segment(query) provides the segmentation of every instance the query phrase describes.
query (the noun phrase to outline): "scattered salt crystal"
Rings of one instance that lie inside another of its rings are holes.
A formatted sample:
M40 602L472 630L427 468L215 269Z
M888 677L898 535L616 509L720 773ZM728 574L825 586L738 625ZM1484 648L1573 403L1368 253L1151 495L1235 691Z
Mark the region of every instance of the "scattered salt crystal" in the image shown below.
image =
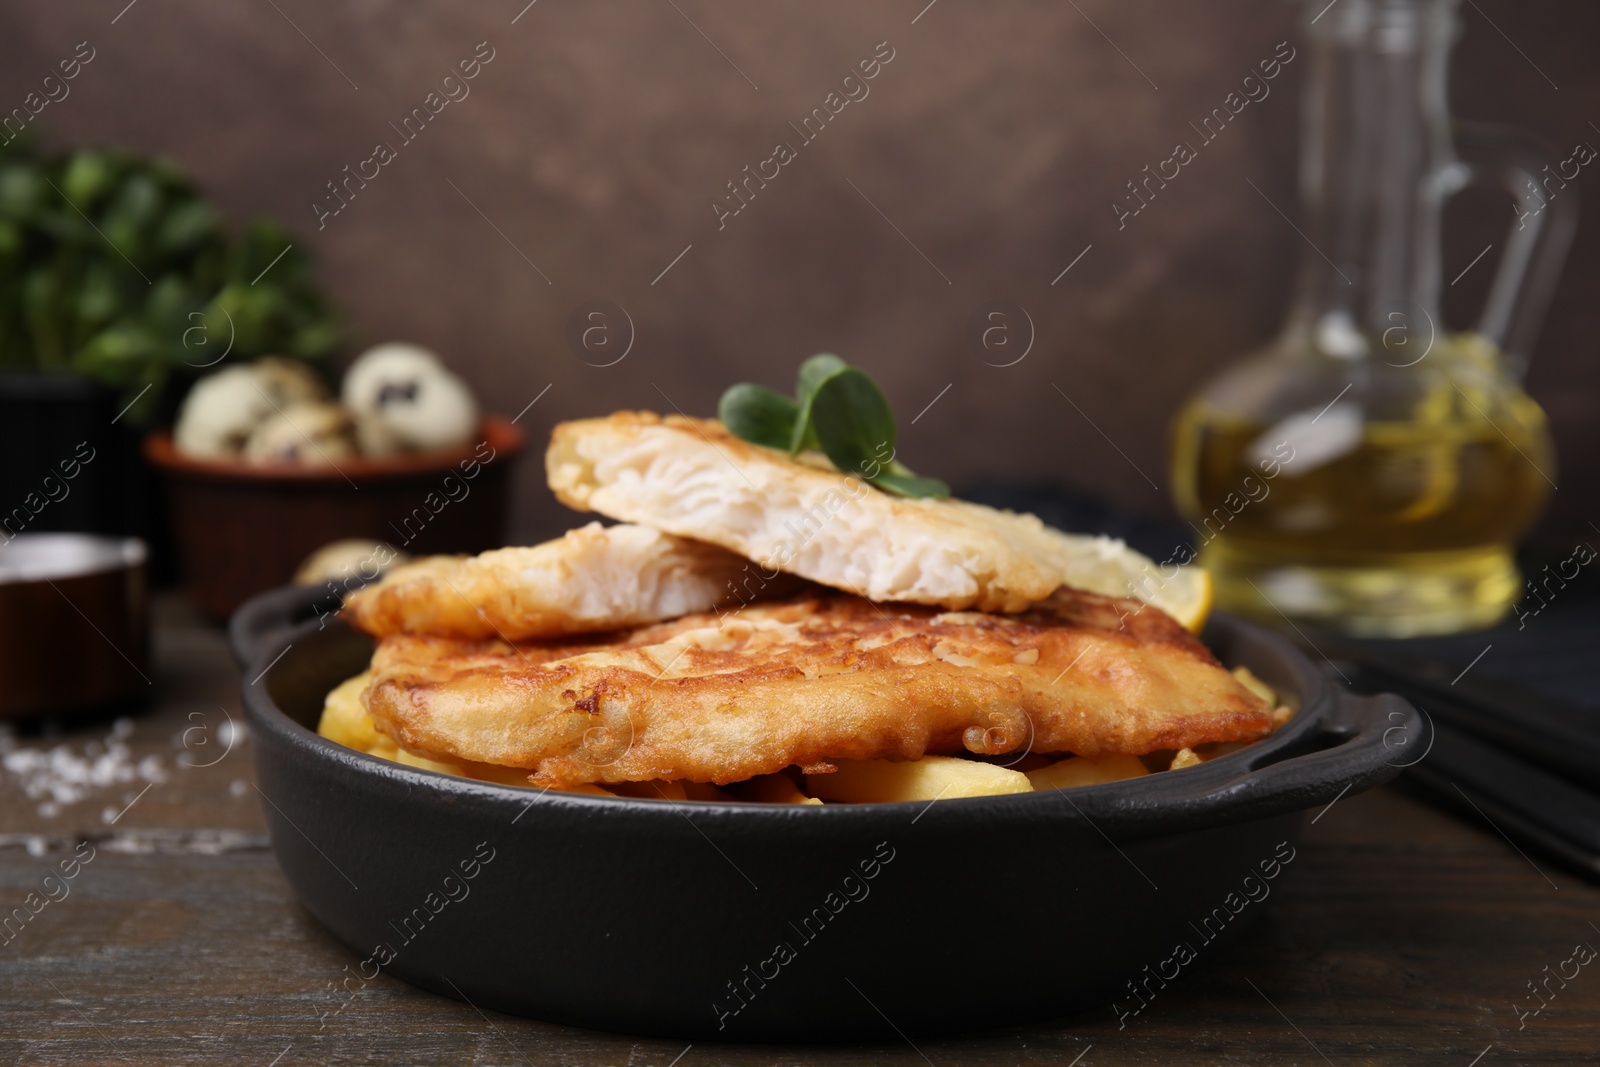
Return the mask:
M59 808L57 804L48 801L38 805L37 812L39 816L46 818L54 818L59 812Z
M25 847L30 856L37 857L43 856L48 851L48 843L44 836L38 835L30 835L27 840Z
M0 745L0 765L30 800L40 801L39 814L49 818L59 811L60 806L74 804L85 799L95 792L137 782L164 783L170 779L159 757L152 755L135 762L132 751L123 739L133 732L132 720L124 718L116 721L110 734L102 741L86 741L78 752L72 745L63 743L47 748L18 748L11 734L4 735L5 744Z
M249 787L247 782L241 779L234 779L230 785L230 793L235 797L242 797L246 795Z

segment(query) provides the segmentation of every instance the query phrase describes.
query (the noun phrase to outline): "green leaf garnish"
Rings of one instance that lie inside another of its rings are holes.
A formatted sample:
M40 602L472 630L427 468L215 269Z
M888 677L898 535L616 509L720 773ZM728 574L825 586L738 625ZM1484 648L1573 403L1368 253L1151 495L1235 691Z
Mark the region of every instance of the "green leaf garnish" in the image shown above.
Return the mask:
M940 479L918 476L908 471L904 473L887 468L872 480L874 484L881 488L902 496L911 497L948 498L951 494L949 486Z
M814 394L823 381L842 370L847 369L848 365L838 356L828 353L823 353L811 357L802 363L797 375L796 398L802 404Z
M830 377L849 366L834 354L822 353L807 359L801 366L797 374L796 395L798 410L791 437L787 445L791 458L804 450L821 448L811 421L811 402L818 388Z
M895 459L896 424L886 398L871 377L832 354L820 354L805 361L798 370L795 400L753 383L735 384L722 395L717 415L734 435L763 447L787 450L791 456L808 449L821 450L840 472L858 475L881 490L908 497L948 498L949 487L939 479L920 477Z
M718 406L718 416L731 432L742 439L767 447L788 449L799 408L794 401L770 389L751 383L740 383L729 388L723 395Z
M892 459L896 428L888 403L874 382L860 369L843 367L820 382L807 404L813 432L821 449L839 470L875 475Z

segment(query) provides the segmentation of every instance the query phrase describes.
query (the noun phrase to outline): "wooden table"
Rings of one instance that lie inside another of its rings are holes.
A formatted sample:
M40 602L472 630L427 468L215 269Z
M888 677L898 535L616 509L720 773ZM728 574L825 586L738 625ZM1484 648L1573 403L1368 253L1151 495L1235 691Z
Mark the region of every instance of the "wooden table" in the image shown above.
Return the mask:
M1520 1027L1515 1008L1537 1006L1527 984L1555 973L1581 941L1600 947L1600 890L1516 850L1490 826L1460 823L1389 788L1341 800L1321 814L1257 921L1211 965L1181 976L1122 1030L1108 1007L1056 1022L987 1032L963 1039L862 1046L725 1046L584 1031L492 1014L379 977L345 1005L335 985L352 958L301 909L272 859L254 786L247 737L227 748L222 723L241 721L235 672L222 634L166 599L159 604L153 679L160 698L126 738L135 759L150 757L156 779L105 787L46 816L12 772L0 779L0 889L6 910L20 905L82 841L91 843L95 857L0 949L0 1062L34 1064L564 1063L698 1066L708 1064L1333 1064L1593 1064L1600 1060L1600 965L1585 967ZM100 721L51 736L21 734L9 740L12 751L103 743L113 724Z

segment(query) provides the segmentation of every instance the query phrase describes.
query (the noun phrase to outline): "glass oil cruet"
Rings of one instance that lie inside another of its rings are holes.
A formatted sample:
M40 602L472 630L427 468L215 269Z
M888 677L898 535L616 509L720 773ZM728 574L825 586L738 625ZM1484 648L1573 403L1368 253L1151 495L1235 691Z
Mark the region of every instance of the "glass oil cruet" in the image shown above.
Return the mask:
M1301 188L1307 242L1299 293L1280 336L1205 386L1180 412L1174 428L1174 493L1214 582L1217 606L1258 617L1309 620L1361 635L1394 637L1452 632L1494 624L1522 591L1512 546L1540 514L1557 477L1544 414L1518 382L1576 223L1577 191L1535 141L1509 131L1450 123L1447 107L1447 59L1456 29L1457 0L1313 0L1303 13L1313 66L1303 117ZM1496 183L1512 193L1515 210L1487 302L1474 329L1449 333L1440 317L1442 208L1449 196L1475 182Z

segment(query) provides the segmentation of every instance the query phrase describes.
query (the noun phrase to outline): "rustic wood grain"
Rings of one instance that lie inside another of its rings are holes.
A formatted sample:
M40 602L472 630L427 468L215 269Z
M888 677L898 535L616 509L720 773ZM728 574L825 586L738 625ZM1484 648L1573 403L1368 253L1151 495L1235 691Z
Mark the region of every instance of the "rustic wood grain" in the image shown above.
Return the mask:
M211 768L180 767L192 712L225 709L238 721L237 678L220 635L169 601L161 606L155 651L162 701L138 720L130 742L137 754L159 756L170 772L112 825L101 814L138 790L119 786L45 818L8 773L0 785L0 905L16 906L82 838L97 851L72 882L70 895L47 906L0 950L0 1062L24 1064L413 1063L706 1065L711 1064L1072 1064L1190 1063L1387 1065L1401 1063L1479 1064L1591 1064L1600 1043L1600 970L1586 968L1520 1031L1513 1004L1531 1004L1525 986L1568 957L1578 941L1600 945L1600 890L1514 850L1490 827L1459 823L1390 788L1341 800L1320 817L1253 924L1209 966L1183 973L1122 1028L1109 1007L1045 1024L986 1031L967 1038L865 1046L726 1046L590 1032L489 1013L380 977L351 997L336 986L351 958L295 901L268 850L244 741ZM13 746L82 745L110 730L97 722L47 737L16 736Z

